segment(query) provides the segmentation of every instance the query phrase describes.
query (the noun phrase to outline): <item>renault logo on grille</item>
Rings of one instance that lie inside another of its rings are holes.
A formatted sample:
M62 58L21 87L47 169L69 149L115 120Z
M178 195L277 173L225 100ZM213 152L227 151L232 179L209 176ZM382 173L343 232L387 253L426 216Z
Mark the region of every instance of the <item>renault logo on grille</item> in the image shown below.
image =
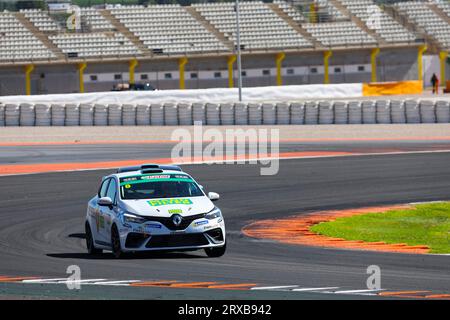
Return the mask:
M182 220L182 216L181 216L177 214L176 214L172 216L172 221L175 226L179 226L181 224Z

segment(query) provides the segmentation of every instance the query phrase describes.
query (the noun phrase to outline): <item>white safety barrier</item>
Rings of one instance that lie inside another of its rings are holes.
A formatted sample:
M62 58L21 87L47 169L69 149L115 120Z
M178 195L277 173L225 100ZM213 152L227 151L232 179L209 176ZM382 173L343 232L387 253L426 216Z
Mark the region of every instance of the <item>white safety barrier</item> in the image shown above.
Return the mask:
M434 123L450 123L450 101L444 100L433 101L429 100L392 100L336 101L326 100L321 101L265 103L261 104L253 102L247 103L174 103L170 102L146 104L97 104L83 103L79 104L69 103L43 103L31 104L27 102L17 104L9 103L0 105L0 126L115 126L124 125L128 126L143 125L163 126L192 125L196 120L205 125L298 125L305 124L309 125L324 124L371 124Z
M185 103L206 102L213 103L236 102L238 97L238 88L210 88L208 89L172 90L142 91L138 91L106 92L40 95L20 96L8 96L0 97L0 103L4 104L21 102L34 104L41 103L45 103L49 104L56 103L99 104L144 104L164 103L168 102L177 103ZM246 102L270 102L293 101L304 99L317 99L358 98L363 96L363 83L344 83L342 84L330 84L326 85L322 84L277 86L242 88L242 99Z

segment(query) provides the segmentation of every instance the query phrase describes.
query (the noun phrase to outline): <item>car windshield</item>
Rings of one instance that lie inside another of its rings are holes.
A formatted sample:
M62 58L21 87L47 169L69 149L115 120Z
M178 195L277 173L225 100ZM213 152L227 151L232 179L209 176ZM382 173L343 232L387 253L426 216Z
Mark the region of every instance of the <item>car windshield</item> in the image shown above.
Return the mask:
M121 198L125 200L140 199L176 198L185 197L191 197L202 196L204 195L200 188L191 177L183 174L146 174L120 178L120 188Z

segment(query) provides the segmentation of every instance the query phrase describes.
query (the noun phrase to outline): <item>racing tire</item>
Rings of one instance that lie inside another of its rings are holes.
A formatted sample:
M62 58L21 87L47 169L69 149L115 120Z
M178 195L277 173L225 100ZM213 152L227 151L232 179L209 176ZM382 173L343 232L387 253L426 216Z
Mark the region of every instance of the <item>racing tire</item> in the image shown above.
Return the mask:
M124 256L124 252L122 250L120 242L120 237L119 232L116 225L113 225L111 231L111 246L114 257L118 259L123 257Z
M220 257L224 255L226 250L226 242L223 247L206 248L204 249L207 256L213 258Z
M101 254L103 251L104 250L95 248L94 243L94 242L91 230L89 223L86 223L85 228L85 234L86 244L87 250L90 255L99 254Z

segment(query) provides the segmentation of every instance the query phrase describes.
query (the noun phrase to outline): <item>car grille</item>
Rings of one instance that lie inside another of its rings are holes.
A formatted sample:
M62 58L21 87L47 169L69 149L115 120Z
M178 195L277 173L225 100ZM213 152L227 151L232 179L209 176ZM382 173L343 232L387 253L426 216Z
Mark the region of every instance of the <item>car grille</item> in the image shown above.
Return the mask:
M206 215L204 214L200 214L191 216L186 217L182 217L182 221L180 225L176 226L173 224L172 217L154 217L156 216L149 217L145 217L147 221L152 221L159 222L165 226L167 228L171 230L177 231L178 230L185 230L194 220L202 218Z
M125 246L128 248L139 248L149 237L150 236L146 234L136 233L129 233L127 236Z
M194 234L184 234L162 235L155 235L151 237L149 241L146 245L147 248L182 247L198 246L207 245L210 243L208 241L202 233L196 233Z

